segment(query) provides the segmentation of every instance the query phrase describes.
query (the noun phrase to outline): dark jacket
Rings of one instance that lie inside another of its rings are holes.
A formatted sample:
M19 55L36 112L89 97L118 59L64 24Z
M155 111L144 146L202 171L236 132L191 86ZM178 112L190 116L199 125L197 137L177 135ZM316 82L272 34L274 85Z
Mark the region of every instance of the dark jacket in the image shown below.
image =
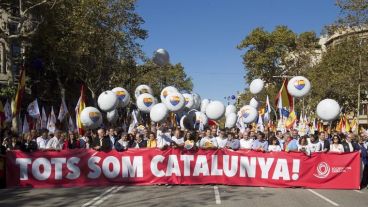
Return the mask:
M111 150L110 139L108 136L106 136L102 138L102 144L101 146L100 138L96 137L93 139L91 144L92 144L91 148L93 148L97 146L98 146L102 147L98 150L103 151L107 151Z
M26 152L32 152L37 151L37 142L34 140L30 140L32 141L26 142L26 141L21 143L20 148L21 151Z
M330 149L330 142L328 140L324 140L323 145L323 149L320 150L323 151L325 149L327 149L328 152Z
M349 145L345 140L344 142L343 140L342 145L344 149L344 152L350 152L359 151L360 147L359 146L356 142L351 142L353 149L353 151L350 151Z
M131 148L136 148L137 144L139 145L139 148L146 148L147 146L147 141L146 140L142 140L140 143L134 142L131 146Z

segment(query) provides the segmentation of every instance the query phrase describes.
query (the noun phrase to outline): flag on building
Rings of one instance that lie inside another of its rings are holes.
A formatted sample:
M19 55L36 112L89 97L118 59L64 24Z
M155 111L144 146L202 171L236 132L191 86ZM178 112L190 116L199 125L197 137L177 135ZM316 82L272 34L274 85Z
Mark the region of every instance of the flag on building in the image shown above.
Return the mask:
M48 121L47 128L49 131L50 132L54 133L56 129L56 115L55 115L53 107L52 106L51 112L49 116Z
M65 101L63 98L60 106L59 114L58 115L58 119L60 122L64 120L64 119L68 113L68 111L67 107L65 103Z
M25 71L23 68L20 73L19 82L17 91L13 108L12 113L13 111L13 116L14 116L18 115L21 109L21 104L25 88Z
M30 130L29 131L29 126L28 121L26 115L24 115L23 123L22 132L24 134L29 132Z
M40 117L40 113L37 99L36 99L28 105L27 110L27 111L29 115L30 116L35 119L39 118Z
M81 122L80 115L83 110L86 106L85 105L85 100L84 87L82 84L81 89L81 94L78 101L77 105L75 109L76 117L76 124L78 131L79 134L82 135L84 134L83 126Z
M48 120L44 107L42 107L42 111L41 124L41 129L47 129Z
M4 106L5 122L11 122L12 120L12 115L11 106L8 100L7 99L5 106Z

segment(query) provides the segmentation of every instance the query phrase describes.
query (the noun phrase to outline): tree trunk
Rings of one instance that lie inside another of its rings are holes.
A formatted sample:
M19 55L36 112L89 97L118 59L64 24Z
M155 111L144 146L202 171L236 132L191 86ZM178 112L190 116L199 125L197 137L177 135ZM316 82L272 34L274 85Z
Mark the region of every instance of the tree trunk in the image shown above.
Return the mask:
M98 108L97 107L97 101L96 92L95 94L94 90L92 90L89 86L88 88L90 91L92 96L94 107Z

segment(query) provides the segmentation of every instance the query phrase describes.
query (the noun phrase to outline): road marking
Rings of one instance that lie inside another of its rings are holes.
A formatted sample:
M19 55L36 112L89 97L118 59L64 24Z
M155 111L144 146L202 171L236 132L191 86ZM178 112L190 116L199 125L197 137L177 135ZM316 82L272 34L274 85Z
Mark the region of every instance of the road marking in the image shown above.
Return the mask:
M363 192L358 190L354 190L355 192L363 194Z
M339 206L339 204L334 202L335 201L333 201L322 195L318 193L317 192L310 189L306 189L309 191L319 197L331 204L335 206Z
M88 206L94 202L95 202L102 197L111 191L117 188L117 186L114 186L110 188L104 192L100 195L94 198L88 202L82 205L82 207L84 207Z
M217 205L221 204L220 194L217 186L214 186L214 192L215 196L216 204L219 204Z
M117 188L112 191L109 195L102 198L95 202L91 207L96 207L100 205L101 203L110 198L117 192L123 188L125 186L121 186Z
M266 189L264 187L260 187L261 191L262 190Z

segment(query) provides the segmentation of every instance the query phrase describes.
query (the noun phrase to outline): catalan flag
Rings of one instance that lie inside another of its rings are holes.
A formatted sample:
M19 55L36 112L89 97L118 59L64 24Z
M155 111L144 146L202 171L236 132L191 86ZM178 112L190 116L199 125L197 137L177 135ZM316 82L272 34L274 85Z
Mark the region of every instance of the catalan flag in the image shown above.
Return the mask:
M19 82L19 83L15 99L15 104L14 104L12 112L13 112L13 116L15 116L19 114L21 107L21 103L25 88L25 71L23 68L20 73Z
M81 135L85 134L84 133L83 126L81 122L80 115L83 110L86 106L85 105L85 100L84 87L82 84L81 90L81 94L76 107L75 109L76 117L76 124L78 129L78 133Z
M287 89L288 80L286 79L285 78L281 87L275 100L275 105L279 108L285 107L290 109L292 112L294 107L293 98L289 93Z

